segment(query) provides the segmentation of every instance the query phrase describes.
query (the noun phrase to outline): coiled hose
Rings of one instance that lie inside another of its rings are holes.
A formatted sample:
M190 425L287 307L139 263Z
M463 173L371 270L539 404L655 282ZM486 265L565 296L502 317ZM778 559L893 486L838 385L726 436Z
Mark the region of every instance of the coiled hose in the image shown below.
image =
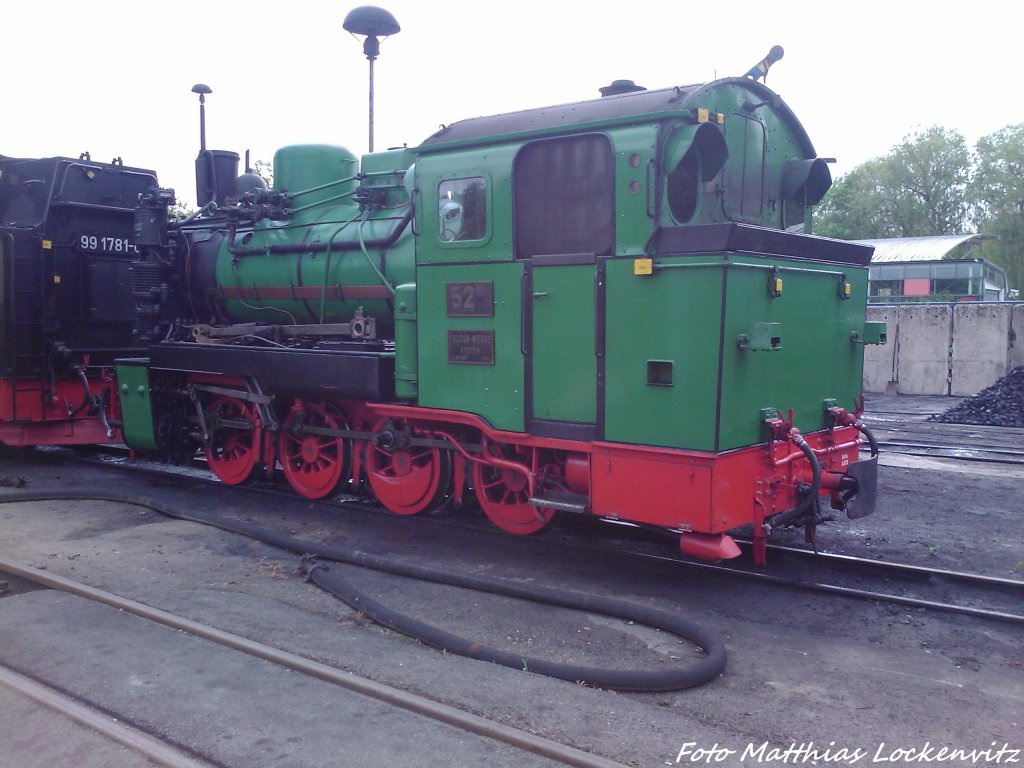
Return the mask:
M154 501L125 494L70 491L16 492L0 495L0 503L65 500L82 501L103 501L141 506L171 518L199 523L252 538L287 551L304 555L304 570L311 581L384 626L447 652L598 688L624 691L657 692L680 690L705 684L718 676L727 665L724 641L701 625L668 612L615 599L533 585L528 587L513 581L415 565L336 545L316 544L252 524L194 511L185 511ZM314 558L349 564L383 572L632 621L682 637L703 649L706 655L688 667L663 670L617 670L560 663L531 658L483 646L394 611L364 595Z

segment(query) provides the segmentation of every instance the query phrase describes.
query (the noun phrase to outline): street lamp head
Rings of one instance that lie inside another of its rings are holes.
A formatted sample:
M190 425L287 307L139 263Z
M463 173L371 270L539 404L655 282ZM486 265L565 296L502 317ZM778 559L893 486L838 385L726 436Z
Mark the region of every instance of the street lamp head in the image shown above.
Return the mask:
M373 115L374 105L374 63L380 51L378 36L386 37L400 32L400 25L391 13L381 8L373 6L361 6L349 12L343 22L343 28L353 35L365 35L363 51L369 62L369 139L368 146L370 153L374 150L373 134L374 119Z
M373 6L361 6L349 12L343 22L343 28L351 34L365 36L363 50L368 59L373 60L379 55L379 37L385 37L396 34L402 30L394 16L386 10Z

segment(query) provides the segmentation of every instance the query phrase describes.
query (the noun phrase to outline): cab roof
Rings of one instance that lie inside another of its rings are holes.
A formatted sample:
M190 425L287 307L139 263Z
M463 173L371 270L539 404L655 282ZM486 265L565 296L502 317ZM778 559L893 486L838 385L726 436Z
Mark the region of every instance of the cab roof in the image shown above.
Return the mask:
M496 139L510 140L531 135L563 132L572 127L597 127L690 114L700 103L700 97L715 89L731 85L749 90L754 101L771 103L783 121L789 124L807 157L815 157L815 152L808 136L794 114L776 93L760 83L747 78L723 78L706 84L683 85L654 90L641 90L572 103L462 120L443 127L424 141L417 151L431 152L458 146L492 143Z

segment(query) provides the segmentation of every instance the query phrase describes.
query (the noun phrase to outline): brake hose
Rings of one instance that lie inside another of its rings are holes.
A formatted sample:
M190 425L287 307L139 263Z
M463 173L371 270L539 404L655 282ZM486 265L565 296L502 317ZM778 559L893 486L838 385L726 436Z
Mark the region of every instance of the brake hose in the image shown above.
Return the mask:
M624 691L648 692L681 690L705 684L718 676L725 668L726 653L723 641L704 627L669 612L616 599L534 585L528 586L508 580L416 565L336 545L324 545L298 539L267 528L206 513L180 510L162 503L128 495L82 491L41 491L0 495L0 503L67 500L72 501L104 501L141 506L168 517L198 523L235 533L304 556L303 568L309 580L382 625L444 651L594 687ZM317 558L407 577L633 621L683 638L702 648L706 655L687 667L658 670L617 670L567 664L531 658L485 646L436 628L381 605L349 585Z

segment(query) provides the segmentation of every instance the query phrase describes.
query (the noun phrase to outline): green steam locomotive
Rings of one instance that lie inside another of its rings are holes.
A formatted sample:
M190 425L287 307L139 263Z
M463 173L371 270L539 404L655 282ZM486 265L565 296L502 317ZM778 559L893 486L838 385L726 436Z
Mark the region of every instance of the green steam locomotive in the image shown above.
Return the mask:
M396 514L416 514L444 503L477 505L499 528L515 533L536 533L561 513L591 515L675 532L685 553L716 559L739 552L727 531L752 523L758 560L771 527L802 522L809 532L832 509L860 517L874 510L877 446L862 460L859 412L864 344L884 342L882 328L864 321L870 248L811 235L811 210L831 185L831 175L790 108L755 76L654 90L617 80L593 100L460 121L441 129L420 145L356 156L341 146L286 146L275 154L273 188L249 171L238 177L238 154L202 149L196 163L201 210L181 222L167 223L173 191L154 188L145 193L135 217L139 267L163 270L150 292L162 297L146 354L118 361L117 380L124 440L135 448L185 460L202 450L212 471L227 484L280 473L305 498L322 498L343 490L368 492Z

